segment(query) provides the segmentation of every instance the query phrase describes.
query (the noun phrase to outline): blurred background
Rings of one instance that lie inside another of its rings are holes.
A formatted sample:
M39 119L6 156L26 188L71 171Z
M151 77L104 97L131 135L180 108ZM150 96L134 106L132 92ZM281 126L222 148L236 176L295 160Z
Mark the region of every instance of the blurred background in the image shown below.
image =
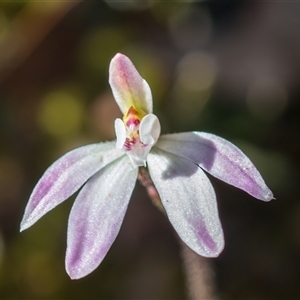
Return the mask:
M222 136L239 146L253 161L277 199L266 204L237 189L211 178L217 194L220 217L224 228L226 247L218 258L209 260L213 273L215 291L220 299L300 299L300 198L299 194L300 160L299 118L300 104L300 4L262 1L205 2L141 1L136 0L120 2L104 1L0 1L0 299L186 299L186 291L179 244L176 235L165 216L152 205L143 187L137 183L127 214L119 235L101 266L90 275L78 281L71 281L64 270L67 221L74 197L62 204L25 232L19 234L19 226L24 209L34 185L49 165L67 151L82 145L114 139L113 122L121 114L113 99L108 82L108 68L110 60L118 51L129 56L143 77L148 81L153 93L155 113L159 116L163 132L206 131Z

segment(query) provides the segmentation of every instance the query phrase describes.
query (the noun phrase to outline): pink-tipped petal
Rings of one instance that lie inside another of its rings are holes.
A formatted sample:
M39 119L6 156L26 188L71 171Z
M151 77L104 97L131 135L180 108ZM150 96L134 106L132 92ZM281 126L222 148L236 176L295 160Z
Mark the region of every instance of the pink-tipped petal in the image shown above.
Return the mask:
M152 113L152 96L150 88L148 84L140 75L129 58L122 54L118 53L112 58L109 69L109 81L115 99L121 110L124 115L130 107L133 106L137 109L142 111L146 114Z
M21 225L21 232L32 225L45 214L72 195L93 175L103 167L112 161L125 154L115 147L115 142L108 142L106 143L89 145L78 148L67 153L51 165L45 172L35 187L27 204Z
M238 148L227 140L212 134L201 132L185 132L187 133L170 134L161 136L156 146L161 149L189 159L193 161L210 174L223 181L245 191L256 198L265 201L269 201L274 199L272 192L266 185L261 175L247 156Z
M138 169L132 167L128 157L126 156L103 168L89 180L80 192L72 208L71 213L69 218L66 259L66 269L69 275L73 279L78 279L87 275L97 268L107 253L115 239L120 229L125 214L127 209L128 203L135 185Z
M170 221L180 237L190 248L200 255L207 257L215 257L219 255L224 247L224 240L223 233L218 214L215 192L210 182L204 172L199 167L189 160L170 153L165 152L155 148L149 155L147 160L151 178L155 185L161 198L161 200Z

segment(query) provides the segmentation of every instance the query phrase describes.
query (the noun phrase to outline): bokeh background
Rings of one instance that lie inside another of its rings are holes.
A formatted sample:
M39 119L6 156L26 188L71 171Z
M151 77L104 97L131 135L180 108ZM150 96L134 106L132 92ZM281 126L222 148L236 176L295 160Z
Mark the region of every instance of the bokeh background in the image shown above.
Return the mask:
M268 203L254 199L243 192L212 178L217 193L220 216L224 229L226 244L225 250L218 258L209 260L213 271L215 291L220 299L300 299L300 141L299 137L300 121L300 2L240 1L204 1L106 1L10 1L0 2L0 299L185 299L185 281L177 237L166 218L151 203L143 187L137 183L121 232L100 267L90 275L78 281L70 281L64 269L67 220L74 197L62 204L25 232L19 234L19 226L26 203L34 185L47 167L55 160L67 151L81 145L114 139L113 123L120 113L113 99L108 82L108 67L110 60L118 51L128 55L152 88L156 113L161 121L163 132L205 131L217 134L235 143L252 159L277 199Z

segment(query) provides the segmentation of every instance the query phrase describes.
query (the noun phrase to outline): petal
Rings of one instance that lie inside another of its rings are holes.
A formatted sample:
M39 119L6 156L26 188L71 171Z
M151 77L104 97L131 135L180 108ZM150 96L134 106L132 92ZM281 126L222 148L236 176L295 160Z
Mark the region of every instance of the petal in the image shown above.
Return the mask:
M148 84L140 75L129 58L122 54L118 53L112 58L109 69L109 82L111 86L114 97L121 110L124 115L130 107L133 106L138 110L140 110L145 114L152 113L152 96L150 88Z
M161 129L160 123L156 115L152 114L148 114L142 119L139 130L141 142L147 145L154 145L157 141L159 137Z
M155 148L148 156L147 160L151 178L155 185L161 198L161 200L170 221L180 237L192 250L201 255L207 257L214 257L219 255L223 249L224 245L224 240L223 233L218 214L215 192L210 182L204 172L196 165L192 162L179 156L168 153Z
M187 132L185 133L162 135L156 146L161 149L189 159L193 161L210 174L223 181L245 191L256 198L265 201L269 201L274 199L272 192L266 185L261 175L247 156L238 148L227 140L212 134L201 132Z
M121 151L115 148L115 142L106 142L108 143L95 144L84 146L71 151L64 155L50 166L45 172L35 187L27 204L21 225L21 232L32 225L45 214L73 194L93 175L103 167L112 161L125 154Z
M126 128L122 120L118 118L115 121L115 129L117 141L116 142L116 148L121 149L122 149L123 146L126 140Z
M66 269L69 275L73 279L78 279L87 275L97 268L105 256L115 239L119 231L136 181L138 169L132 167L127 155L109 165L93 176L86 184L80 192L72 208L71 213L69 218L66 259Z

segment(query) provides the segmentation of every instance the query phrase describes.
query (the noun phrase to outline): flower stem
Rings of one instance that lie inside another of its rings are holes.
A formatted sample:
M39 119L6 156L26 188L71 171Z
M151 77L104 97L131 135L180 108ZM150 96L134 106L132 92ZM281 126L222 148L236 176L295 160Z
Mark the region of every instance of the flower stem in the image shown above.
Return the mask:
M200 256L190 249L184 242L180 240L182 263L183 261L183 268L186 280L186 287L188 296L190 300L195 300L204 299L208 300L215 299L213 273L208 259ZM158 193L150 177L148 170L144 167L140 167L138 177L139 182L145 187L148 194L154 206L155 206L161 211L166 214Z
M140 167L139 169L138 178L139 182L146 188L147 193L151 200L154 206L158 208L161 212L165 213L165 210L161 202L160 197L150 177L148 170L144 167Z
M197 254L193 251L184 243L180 239L181 245L181 253L183 264L183 268L185 273L187 293L190 300L196 300L203 299L207 300L216 299L213 276L213 272L211 268L209 260Z

